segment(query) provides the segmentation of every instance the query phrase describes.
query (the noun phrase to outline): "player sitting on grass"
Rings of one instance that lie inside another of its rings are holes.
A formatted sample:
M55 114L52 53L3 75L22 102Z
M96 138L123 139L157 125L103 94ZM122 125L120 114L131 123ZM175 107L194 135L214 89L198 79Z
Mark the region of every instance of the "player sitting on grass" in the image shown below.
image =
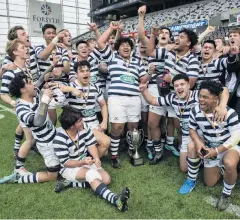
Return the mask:
M60 164L60 173L62 177L69 181L78 182L85 182L89 183L92 189L100 196L106 200L110 203L116 206L118 210L122 211L126 211L128 209L127 202L130 196L130 190L126 187L123 188L122 192L119 196L113 193L108 189L106 185L110 184L110 177L108 173L101 167L101 163L96 145L97 143L93 133L87 126L83 121L83 119L78 109L76 109L70 106L65 106L62 113L59 117L59 121L62 127L58 132L55 137L53 142L55 154L59 158Z

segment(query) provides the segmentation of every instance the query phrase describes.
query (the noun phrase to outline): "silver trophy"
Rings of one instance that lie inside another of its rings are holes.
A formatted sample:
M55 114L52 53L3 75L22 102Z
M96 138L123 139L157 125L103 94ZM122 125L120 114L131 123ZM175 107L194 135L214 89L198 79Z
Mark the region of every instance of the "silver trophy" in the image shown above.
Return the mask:
M142 143L144 139L144 135L143 130L139 130L135 129L132 131L128 131L127 134L127 141L129 145L133 144L134 153L131 157L130 155L130 163L134 166L139 166L144 164L143 157L140 156L138 152L138 149L139 147Z

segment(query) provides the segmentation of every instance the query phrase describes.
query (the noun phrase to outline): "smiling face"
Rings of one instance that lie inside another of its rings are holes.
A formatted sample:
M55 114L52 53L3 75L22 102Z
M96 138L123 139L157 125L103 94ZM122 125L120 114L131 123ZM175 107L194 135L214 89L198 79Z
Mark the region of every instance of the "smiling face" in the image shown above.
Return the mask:
M89 46L85 43L80 43L77 48L78 54L79 57L83 59L87 59L89 55Z
M28 79L24 79L25 85L24 84L24 88L21 89L21 94L24 95L22 94L27 94L28 96L32 98L36 96L37 92L36 88L34 84L31 79L27 78Z
M120 44L118 51L120 56L124 58L125 59L129 59L131 54L131 47L129 43L128 42L124 42Z
M16 57L18 57L25 60L29 58L28 48L26 47L24 43L18 43L16 50L13 51L13 53L16 59Z
M65 36L63 38L63 44L66 46L70 47L71 45L72 36L71 36L70 32L67 31L65 34Z
M31 44L29 40L29 37L26 31L24 30L19 29L16 33L17 33L17 38L24 43L26 47L32 46L31 45Z
M209 90L205 89L201 89L200 91L199 98L199 102L201 110L205 112L206 113L212 113L213 109L217 106L218 100L218 96L216 96L210 93Z
M174 45L175 50L181 52L179 51L183 51L186 48L188 48L188 50L191 44L191 42L190 42L186 33L183 32L179 34L175 40L174 44L175 46Z
M238 46L239 48L240 44L240 32L232 32L234 33L230 33L229 36L229 45L232 46Z
M168 29L161 29L159 34L159 38L158 38L160 46L161 45L165 45L169 43L170 41L170 33Z
M213 44L209 43L205 43L202 48L201 54L204 61L205 60L211 60L213 57L214 51L215 53L215 48Z
M47 44L51 43L51 42L54 38L56 35L56 30L52 28L47 28L44 33L43 36L43 37L45 40Z
M84 86L87 86L90 82L90 68L89 70L88 66L79 66L77 70L77 78L80 83Z
M178 79L180 80L176 80L174 83L174 88L176 93L179 98L179 99L184 100L188 98L190 90L190 85L188 81L187 83L187 81L183 79Z

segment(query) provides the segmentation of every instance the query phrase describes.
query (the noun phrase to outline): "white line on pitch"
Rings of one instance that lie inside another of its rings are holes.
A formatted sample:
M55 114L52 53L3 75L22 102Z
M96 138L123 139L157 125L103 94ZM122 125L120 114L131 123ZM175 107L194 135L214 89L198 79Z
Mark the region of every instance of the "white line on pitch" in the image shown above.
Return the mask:
M16 114L15 111L1 104L0 103L0 107L4 110L9 112L13 114Z
M229 206L229 207L224 211L235 215L239 217L240 217L240 207L236 205L233 205L231 202ZM211 196L207 196L209 197L205 197L205 201L209 204L215 207L216 207L216 206L218 199L215 198Z

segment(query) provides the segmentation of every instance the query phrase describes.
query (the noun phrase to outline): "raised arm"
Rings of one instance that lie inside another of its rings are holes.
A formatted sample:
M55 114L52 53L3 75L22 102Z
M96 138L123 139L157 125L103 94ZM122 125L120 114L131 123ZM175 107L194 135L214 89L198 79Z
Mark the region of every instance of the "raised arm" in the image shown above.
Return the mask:
M216 27L212 26L208 26L207 29L198 36L198 42L199 44L202 43L202 42L207 35L215 31Z
M159 30L155 28L152 28L151 30L151 34L149 42L147 43L147 47L146 51L147 55L151 57L155 57L155 47L156 49L155 44L156 38L158 34L158 32Z
M138 10L138 16L139 14L138 19L138 39L146 44L148 44L149 40L145 35L144 30L145 32L144 25L144 17L146 13L146 7L145 5L141 7Z
M97 42L99 38L100 38L101 34L99 30L97 25L94 23L87 23L89 27L90 32L91 31L94 31L96 38Z
M41 51L39 55L39 59L43 60L47 60L48 58L51 54L54 49L61 38L62 39L65 35L66 31L62 31L57 34L57 35L45 49Z
M144 98L148 104L156 106L159 106L157 99L157 97L152 97L154 96L150 95L147 89L147 83L141 83L140 86L140 90Z
M98 46L100 50L103 50L105 47L107 42L113 31L118 29L119 25L119 23L117 22L111 22L109 28L102 34L98 40Z

